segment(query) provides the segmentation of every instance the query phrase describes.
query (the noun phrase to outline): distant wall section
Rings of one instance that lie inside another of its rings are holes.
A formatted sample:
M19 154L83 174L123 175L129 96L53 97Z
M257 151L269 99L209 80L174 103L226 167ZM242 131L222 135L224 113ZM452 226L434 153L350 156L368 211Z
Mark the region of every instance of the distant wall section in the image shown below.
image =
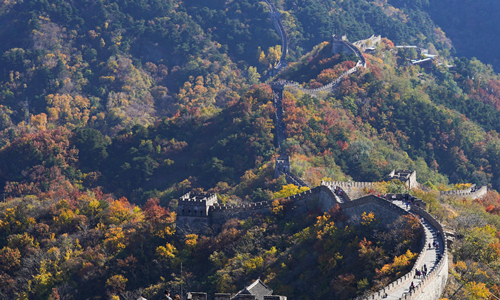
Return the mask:
M446 195L463 197L475 199L481 198L486 195L487 191L487 186L483 186L479 189L475 184L470 187L470 188L463 190L442 191L440 195Z

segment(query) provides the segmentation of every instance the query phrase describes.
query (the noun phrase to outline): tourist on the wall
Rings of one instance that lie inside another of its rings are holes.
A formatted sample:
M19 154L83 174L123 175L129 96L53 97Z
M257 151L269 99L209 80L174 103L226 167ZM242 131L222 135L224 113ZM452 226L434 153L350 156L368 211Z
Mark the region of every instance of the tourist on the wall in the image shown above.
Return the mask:
M164 293L164 297L161 299L166 300L172 300L172 298L170 296L170 292L169 290L165 290Z

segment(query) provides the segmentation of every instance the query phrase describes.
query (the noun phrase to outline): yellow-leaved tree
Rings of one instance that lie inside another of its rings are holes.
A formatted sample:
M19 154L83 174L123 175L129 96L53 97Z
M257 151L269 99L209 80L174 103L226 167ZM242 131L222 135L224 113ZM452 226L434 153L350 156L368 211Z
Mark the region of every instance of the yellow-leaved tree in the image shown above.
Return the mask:
M310 190L310 188L308 187L299 187L293 184L287 184L289 185L284 185L281 190L275 193L274 194L274 199L280 198L284 198Z
M165 246L160 246L156 248L156 255L162 260L168 260L174 258L177 251L177 249L171 244L167 242Z

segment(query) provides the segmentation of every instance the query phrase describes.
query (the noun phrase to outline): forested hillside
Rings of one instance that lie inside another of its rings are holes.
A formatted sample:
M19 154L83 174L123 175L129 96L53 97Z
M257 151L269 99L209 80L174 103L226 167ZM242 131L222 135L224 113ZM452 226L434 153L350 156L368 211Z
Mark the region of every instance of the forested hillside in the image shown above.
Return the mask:
M332 54L331 34L346 35L352 42L378 33L384 38L371 54L364 54L368 65L343 79L335 91L312 96L287 87L282 101L285 138L281 151L290 155L292 171L314 188L323 180L383 181L392 169L415 169L423 189L408 191L402 184L382 184L363 193L409 192L422 198L441 221L457 231L455 278L447 295L464 286L458 295L472 299L483 292L498 295L499 236L500 182L500 76L473 55L494 64L495 42L483 37L495 32L494 17L478 18L482 13L495 13L496 4L441 1L275 0L290 42L287 67L276 75L271 70L282 54L281 41L273 25L266 2L255 1L101 0L27 0L0 2L0 190L0 298L29 299L136 299L141 295L156 300L163 289L180 287L211 292L236 292L252 279L260 277L278 293L294 298L316 299L333 295L338 299L348 299L375 291L408 270L415 259L418 222L409 218L383 228L377 215L367 214L357 221L347 222L342 212L334 209L325 215L314 209L303 215L290 217L279 210L287 208L284 198L300 190L287 184L284 177L274 178L277 129L274 122L276 111L269 82L280 79L292 80L311 88L323 87L356 64L354 55ZM235 204L271 200L279 206L270 217L230 221L212 235L175 235L175 212L180 196L191 190L216 193L220 202ZM439 192L462 187L464 182L489 186L489 196L476 202L439 197ZM440 53L438 61L426 69L408 63L418 57L415 51L398 50L394 44L414 44ZM475 29L485 22L493 31ZM468 57L454 58L454 50ZM186 271L180 276L181 263Z

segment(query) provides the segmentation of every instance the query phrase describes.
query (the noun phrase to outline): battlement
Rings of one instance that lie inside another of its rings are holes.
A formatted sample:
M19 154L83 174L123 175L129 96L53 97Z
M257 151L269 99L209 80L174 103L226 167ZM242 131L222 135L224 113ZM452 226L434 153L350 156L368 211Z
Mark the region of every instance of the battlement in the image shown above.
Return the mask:
M420 205L421 200L406 194L394 194L396 199L400 199L413 200L410 211L408 211L386 199L372 195L366 196L356 200L338 204L347 215L359 215L364 211L375 211L380 217L388 222L392 222L396 218L401 215L412 213L428 221L439 233L438 237L444 246L440 253L443 256L422 283L417 287L415 291L407 295L405 299L413 299L425 291L430 291L434 293L441 293L447 276L447 247L445 239L446 235L441 224L434 218L430 214L425 211L425 206ZM255 203L232 205L221 204L215 203L209 207L211 218L221 218L225 219L240 216L248 211L263 209L269 211L272 201L264 201ZM423 233L424 238L420 253L414 266L411 271L386 286L368 297L362 297L362 299L384 299L389 294L401 287L409 284L412 279L416 269L428 249L424 246L426 238L426 232ZM307 191L288 197L295 205L301 205L321 194L322 192L329 191L329 185L337 183L327 182L322 182L322 185ZM235 295L231 299L231 294L215 294L215 300L256 300L260 299L265 300L285 300L287 297L274 295L264 295L261 297L247 293L243 293ZM192 299L201 300L206 300L206 293L191 293ZM359 185L367 185L371 183L359 183ZM392 194L387 196L392 199ZM188 197L183 197L187 201ZM190 218L193 219L202 219L200 218ZM199 203L194 201L187 202L192 202Z
M202 193L188 192L188 193L180 197L177 212L178 216L206 217L208 216L209 211L210 207L217 203L217 196L214 194Z
M449 195L465 197L475 199L483 197L487 192L487 186L483 186L479 188L474 184L469 188L464 190L460 190L442 191L439 193L442 195Z
M189 202L201 202L205 201L208 203L212 203L217 202L217 198L215 194L205 193L188 192L184 195L180 197L180 201Z
M214 204L216 205L211 206L209 212L215 212L227 210L255 210L270 207L272 202L268 201L264 201L260 202L234 205L228 204L230 205L222 204Z
M363 188L372 186L376 183L372 182L350 182L330 181L323 181L322 180L321 185L328 186L338 186L344 188Z
M319 188L317 187L312 189L311 189L298 194L293 195L287 198L293 201L299 201L308 198L314 194L318 194L316 193L319 192Z

